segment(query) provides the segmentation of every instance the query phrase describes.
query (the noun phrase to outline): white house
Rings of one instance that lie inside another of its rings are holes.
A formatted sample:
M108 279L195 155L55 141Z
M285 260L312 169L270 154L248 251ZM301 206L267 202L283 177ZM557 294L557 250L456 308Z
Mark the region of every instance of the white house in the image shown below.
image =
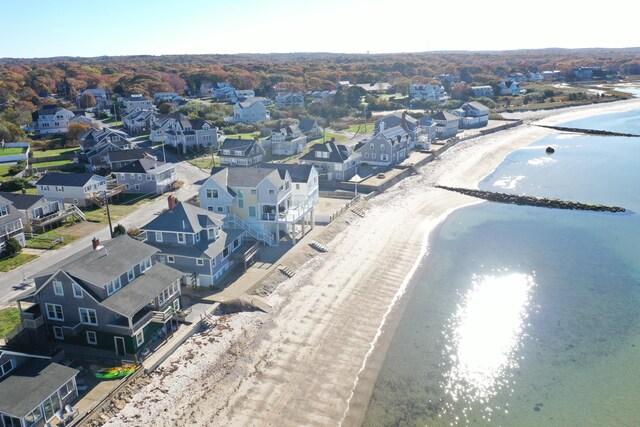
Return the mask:
M441 111L431 117L433 121L436 125L436 136L440 139L444 139L456 135L459 127L459 120L458 116L449 112L445 111Z
M511 96L519 95L525 93L521 86L519 82L505 81L501 81L499 84L499 91L500 95L513 95Z
M214 126L209 122L203 119L192 119L180 114L178 119L173 120L165 131L166 136L165 143L176 148L182 147L182 153L186 153L188 149L199 149L200 146L217 148L218 144L217 134L218 128Z
M179 97L178 93L172 92L158 92L153 94L153 98L155 102L170 102L175 98Z
M305 104L303 95L298 93L288 93L276 95L275 99L277 108L297 108L304 107Z
M255 122L268 120L270 116L265 106L262 102L249 99L249 100L242 102L237 102L234 106L234 116L230 118L225 118L225 121L230 122Z
M123 115L129 114L135 109L145 110L149 110L153 109L153 104L151 100L147 98L140 94L134 94L127 97L119 97L117 101L122 103L124 109L123 111Z
M32 114L33 124L33 128L36 134L39 135L56 134L67 133L69 122L75 117L74 113L66 109L52 105L48 105L37 111Z
M36 186L38 194L51 197L63 198L65 203L71 203L80 206L90 206L92 202L91 199L97 195L98 197L107 190L107 179L101 176L89 173L47 173L36 182Z
M472 128L483 127L488 124L490 109L477 101L471 101L463 104L459 110L461 111L459 123L460 128Z
M271 144L272 154L275 155L288 156L303 152L306 147L307 137L303 135L298 126L293 125L291 126L287 126L271 133Z
M441 100L446 99L446 93L444 88L442 85L422 84L410 84L410 97L413 99Z
M259 142L253 139L244 139L226 138L221 145L219 149L218 155L221 165L226 166L241 166L245 167L259 164L264 160L265 150Z
M473 95L474 98L487 97L489 98L494 97L494 92L492 87L488 85L483 85L485 86L472 86L471 88Z

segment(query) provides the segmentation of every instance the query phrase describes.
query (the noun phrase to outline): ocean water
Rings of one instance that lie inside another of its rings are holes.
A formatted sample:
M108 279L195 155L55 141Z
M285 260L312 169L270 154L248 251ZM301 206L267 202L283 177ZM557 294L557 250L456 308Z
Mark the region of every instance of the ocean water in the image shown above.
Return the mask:
M485 203L455 211L434 234L429 255L423 262L387 352L363 422L365 426L438 426L461 425L516 426L640 426L640 185L640 138L619 138L564 134L557 134L516 151L479 185L482 189L559 198L627 207L625 214L568 211ZM640 111L617 114L562 125L640 134ZM544 152L549 144L557 149L552 156Z

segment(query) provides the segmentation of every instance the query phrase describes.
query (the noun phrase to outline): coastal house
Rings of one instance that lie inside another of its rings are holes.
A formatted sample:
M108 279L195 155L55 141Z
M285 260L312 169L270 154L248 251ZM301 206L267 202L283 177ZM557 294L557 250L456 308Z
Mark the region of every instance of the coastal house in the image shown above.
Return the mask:
M325 102L334 97L337 91L333 90L318 90L316 91L310 91L306 93L307 97L311 98L312 102L314 103Z
M297 229L302 227L303 233L307 222L313 227L315 202L309 199L302 200L297 204L293 203L292 180L287 168L273 168L252 167L248 168L214 168L211 175L202 185L199 191L200 208L227 215L225 220L229 227L245 229L250 237L270 245L278 245L281 232L288 233L295 244Z
M36 186L38 194L52 198L61 198L64 202L84 207L91 206L93 199L107 191L107 178L90 173L46 173L36 182Z
M234 103L234 116L230 118L225 118L225 121L230 122L255 122L268 120L270 116L264 103L259 100L251 99L241 102Z
M211 97L215 99L219 102L228 102L232 103L239 102L235 93L236 88L227 82L219 82L212 86L210 91Z
M285 93L276 95L275 99L276 107L279 108L300 108L304 107L305 103L303 94L298 93Z
M355 175L361 160L361 155L340 144L336 144L334 139L326 142L313 145L308 153L299 158L303 163L312 165L316 167L321 180L332 181L347 181Z
M110 351L119 357L137 355L160 334L170 333L175 324L174 315L180 308L180 283L183 273L154 260L158 249L123 234L103 243L94 237L91 245L35 274L34 278L35 286L31 293L17 300L24 328L44 329L50 340Z
M93 127L95 125L95 121L86 115L86 113L79 113L81 114L76 114L73 118L69 120L69 124L76 123L84 123L88 125Z
M446 95L445 88L441 85L434 85L427 83L411 83L409 93L411 99L415 99L422 100L420 99L433 100L443 100L447 98L447 93Z
M46 135L67 133L68 129L69 121L75 117L74 113L64 108L58 107L54 105L48 105L32 113L32 129L35 131L36 135Z
M120 97L116 100L121 103L123 108L122 115L124 116L130 114L133 110L137 109L144 110L149 110L153 109L153 104L152 100L146 97L141 94L133 94L127 97Z
M218 148L218 140L217 136L218 128L214 126L209 122L199 118L193 119L180 114L178 119L174 119L164 131L165 135L165 143L179 150L184 154L189 150L199 150L204 147L209 147Z
M318 124L316 120L309 118L305 117L301 117L298 127L302 133L306 136L308 141L316 139L321 138L323 134L323 130Z
M430 137L430 133L425 131L420 121L411 116L406 111L402 112L396 112L383 117L374 122L374 135L386 129L390 129L399 126L410 135L409 143L409 150L411 151L418 147L422 149L429 149L431 141L434 139Z
M541 73L539 72L531 72L530 74L529 72L528 79L530 81L539 81L543 80L543 77Z
M240 90L236 89L234 94L235 96L235 101L230 101L234 103L240 101L240 102L245 101L248 99L256 97L255 96L255 92L252 90L247 89L243 90Z
M446 111L442 111L430 117L436 125L436 137L439 139L445 139L452 136L455 136L458 131L459 127L459 120L458 116L452 113Z
M78 399L78 393L76 377L80 372L76 369L53 362L50 357L13 351L5 348L0 348L0 426L7 427L19 427L44 426L55 421L70 421L78 412L70 406Z
M462 105L459 110L461 114L459 114L459 127L465 129L483 127L488 124L490 109L477 101L471 101Z
M15 209L19 212L23 227L29 232L35 229L41 230L45 227L52 227L67 217L64 204L61 198L49 197L41 195L0 192L0 200L5 199L11 203ZM0 225L1 223L4 216L0 218ZM76 211L76 215L81 216ZM0 205L0 213L2 208Z
M249 166L256 165L263 161L266 152L260 143L255 139L230 138L226 138L220 146L218 153L219 160L222 166Z
M519 95L525 93L521 86L519 82L505 81L501 81L498 85L499 90L499 94L503 96L508 95L514 96Z
M510 73L507 78L508 81L517 82L527 82L528 80L527 76L520 72L513 72L515 73Z
M150 158L157 161L157 156L153 150L148 148L141 149L140 148L125 150L111 151L108 152L108 163L109 171L113 171L143 158Z
M117 185L124 185L124 193L145 194L161 194L171 189L171 186L177 179L175 164L159 162L154 157L143 157L112 171L112 175L116 178Z
M437 136L437 123L435 123L431 117L427 116L423 116L418 120L420 124L423 136L425 141L428 141L428 144L424 144L420 147L418 142L418 147L426 150L430 149L430 143L436 140Z
M151 110L134 109L131 113L123 117L123 126L130 134L137 134L149 132L152 125L155 121L158 115L155 111Z
M145 233L146 238L145 242L159 250L154 256L157 261L168 265L182 272L184 276L183 281L192 283L198 286L215 286L225 274L238 262L243 260L235 254L242 249L246 232L237 228L224 228L224 216L184 202L177 202L174 196L168 196L169 208L141 228Z
M24 235L23 224L20 213L13 204L12 201L4 197L0 196L0 253L5 250L8 239L15 238L23 248L26 244L26 240Z
M271 147L272 155L288 156L303 152L306 147L307 137L303 135L298 126L292 125L290 126L286 126L271 133Z
M372 138L362 143L356 150L361 156L362 162L376 166L388 166L400 163L406 158L411 150L410 145L411 136L404 130L402 126L396 126L386 130L383 123L379 132L375 133Z
M474 98L478 98L485 97L490 98L494 97L494 92L492 87L488 85L483 85L485 86L471 86L471 90Z
M82 97L88 95L88 94L92 95L95 100L95 104L93 108L96 109L105 109L109 107L111 103L109 94L107 93L106 89L102 88L90 88L85 90L77 97L78 105L80 105L80 101Z
M365 90L368 94L388 94L393 92L393 85L387 82L377 82L373 83L357 84L355 85Z
M158 92L153 94L153 98L154 102L158 104L168 102L173 104L177 106L181 104L184 100L178 93L172 92Z
M287 164L283 163L279 164L269 163L261 165L261 167L288 171L292 181L292 205L295 206L309 204L316 206L319 196L319 176L318 171L315 166L308 164Z
M113 150L129 149L132 148L132 144L128 139L128 135L124 132L108 128L102 129L89 129L79 136L80 149L82 153L88 153L92 151L100 150L107 147Z

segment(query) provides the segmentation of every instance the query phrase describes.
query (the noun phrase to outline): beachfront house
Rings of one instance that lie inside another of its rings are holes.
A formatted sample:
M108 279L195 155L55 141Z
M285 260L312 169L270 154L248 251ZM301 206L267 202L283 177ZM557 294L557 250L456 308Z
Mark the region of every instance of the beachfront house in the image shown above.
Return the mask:
M158 160L156 153L151 148L135 148L135 149L112 151L108 151L108 167L110 172L125 166L143 158L150 158L156 160Z
M484 85L482 86L471 86L471 90L474 98L478 98L485 97L490 98L494 97L494 92L492 87L488 85Z
M316 167L309 164L301 164L297 163L293 164L281 163L283 164L268 163L261 165L261 167L279 170L287 170L292 181L292 205L296 206L308 204L316 205L319 197L319 175Z
M525 93L521 86L519 82L511 81L502 81L498 83L499 94L503 96L508 95L514 96L519 95Z
M220 280L237 262L242 261L242 257L235 256L242 249L246 232L241 229L224 227L225 215L212 212L188 203L180 202L171 194L168 198L169 208L141 228L145 233L146 238L145 242L160 250L154 256L160 262L168 265L184 273L184 281L199 286L215 286Z
M238 102L234 104L234 116L229 118L225 118L225 121L230 122L255 122L268 120L270 116L265 104L260 100L256 100L255 98L251 98L242 102Z
M477 101L472 101L464 104L457 110L459 113L459 128L465 129L483 127L488 124L490 109Z
M52 198L61 198L65 203L69 203L83 207L87 207L92 205L94 199L101 196L107 189L107 178L90 173L45 173L36 183L36 187L38 194Z
M177 180L177 176L175 164L160 162L152 157L143 157L125 165L112 171L112 175L116 178L117 185L123 185L125 193L142 194L161 194L170 190L173 183Z
M48 228L59 225L57 224L72 213L66 212L64 204L61 198L43 196L43 195L0 192L0 200L4 199L8 200L19 213L22 221L22 225L28 233L36 229L41 231L44 227ZM2 219L5 216L0 216L0 227L2 227ZM81 218L81 215L76 212L76 215Z
M31 292L17 301L24 327L45 331L50 340L110 351L119 357L137 355L161 334L170 333L175 325L174 315L180 308L180 283L183 273L164 264L155 262L154 257L158 249L123 234L103 243L94 238L90 246L37 273L34 277L35 286Z
M406 158L411 150L410 140L411 136L404 130L402 126L396 126L389 129L384 129L384 123L381 123L382 130L377 133L370 139L360 145L356 150L361 156L362 162L376 166L389 166L400 163Z
M80 372L76 369L53 362L50 357L13 351L6 348L0 348L0 427L39 427L62 421L67 422L77 415L78 411L70 406L78 399L78 393L76 377Z
M445 139L450 137L455 136L458 131L459 127L459 117L452 113L445 111L441 111L431 117L431 118L436 125L436 137L439 139Z
M298 126L292 125L290 126L286 126L271 133L271 147L272 155L288 156L303 152L306 147L307 137L303 135Z
M221 145L218 152L218 156L220 160L221 166L242 166L244 167L256 165L262 162L266 153L261 144L255 139L231 138L226 138Z
M123 125L126 130L132 134L138 134L150 131L151 126L155 121L158 115L158 113L152 110L147 110L135 109L130 113L123 117Z
M58 107L54 105L48 105L32 113L32 129L35 131L36 135L46 135L67 133L68 129L69 121L75 117L74 113L64 108Z
M303 163L312 165L316 167L318 171L320 180L329 181L347 181L355 175L361 160L361 155L340 144L336 144L334 139L326 142L313 145L308 153L299 158Z
M12 201L4 197L0 196L0 253L5 250L8 239L15 238L23 248L26 244L26 240L24 235L23 224L20 213L17 208L13 205Z
M304 234L305 224L310 223L313 228L315 201L307 199L294 203L292 189L292 178L286 168L272 168L253 167L249 168L214 168L211 175L202 185L199 191L200 206L210 211L227 215L226 220L230 227L246 229L248 235L269 245L277 245L281 232L288 233L295 243L297 230L301 227Z

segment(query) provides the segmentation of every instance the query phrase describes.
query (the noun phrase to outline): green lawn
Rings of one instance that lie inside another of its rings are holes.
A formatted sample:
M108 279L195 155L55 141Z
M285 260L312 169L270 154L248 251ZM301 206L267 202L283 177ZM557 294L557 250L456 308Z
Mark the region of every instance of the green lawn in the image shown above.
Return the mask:
M210 169L216 166L220 166L220 162L218 157L216 157L212 160L211 155L206 155L208 156L199 157L187 161L192 165L209 172Z
M225 135L225 138L239 139L239 138L252 140L256 137L260 137L260 132L254 132L252 133L246 133L229 135Z
M77 239L79 236L66 233L68 227L69 227L75 223L67 219L65 223L56 229L42 233L32 238L27 238L26 243L26 248L39 249L45 249L45 250L58 248L68 244ZM63 241L54 245L51 243L62 236Z
M0 261L0 271L5 272L10 271L38 257L36 255L28 254L24 254L20 253L12 257L4 259Z
M10 332L17 326L20 324L20 313L18 308L12 307L7 308L0 310L0 337L3 337Z
M73 163L71 160L65 159L63 160L59 160L46 162L36 163L32 164L32 167L38 169L40 168L53 167L68 165L70 165Z
M341 143L345 142L349 140L349 137L343 134L336 133L328 131L325 131L324 136L324 140L327 141L331 139L331 138L335 138L336 143ZM319 143L317 142L322 142L321 139L317 139L319 140L314 140L314 142Z
M158 195L149 196L145 196L134 194L123 194L111 200L109 206L112 223L114 227L118 221L132 212L141 206L155 199ZM105 207L90 207L92 208L82 209L85 216L88 221L108 224L108 220Z
M74 147L68 148L49 150L39 151L33 151L33 157L36 158L49 157L58 156L66 153L70 155L77 151L79 151L79 147Z
M362 133L373 132L374 126L374 124L370 122L367 123L355 124L350 125L346 130L346 131L354 133Z
M22 154L25 150L24 148L0 148L0 156Z
M13 165L6 165L0 164L0 182L3 182L8 180L12 178L14 176L9 174L9 168L13 167L11 166Z

